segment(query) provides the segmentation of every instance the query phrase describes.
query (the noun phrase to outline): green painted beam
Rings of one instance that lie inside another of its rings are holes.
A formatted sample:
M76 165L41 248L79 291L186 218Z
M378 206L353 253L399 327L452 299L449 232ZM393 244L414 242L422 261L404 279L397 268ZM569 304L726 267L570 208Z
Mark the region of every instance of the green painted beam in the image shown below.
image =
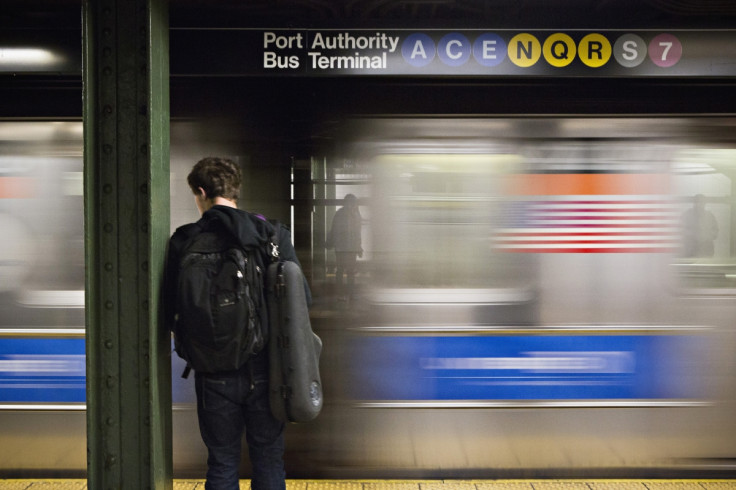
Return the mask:
M85 0L83 39L84 56L85 210L87 348L87 399L88 481L90 489L172 489L170 337L163 327L159 304L166 242L169 234L169 115L168 92L168 14L165 0Z

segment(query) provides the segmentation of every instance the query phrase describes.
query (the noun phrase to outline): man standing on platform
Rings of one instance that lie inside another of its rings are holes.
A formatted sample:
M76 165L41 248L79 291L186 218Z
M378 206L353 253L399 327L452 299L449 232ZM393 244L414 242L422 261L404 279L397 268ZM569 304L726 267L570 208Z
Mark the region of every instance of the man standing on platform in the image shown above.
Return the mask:
M239 467L241 459L242 436L245 431L252 468L251 489L256 490L285 490L284 451L284 424L273 417L269 403L269 376L268 349L266 344L237 369L212 373L195 371L198 420L202 438L208 450L206 490L237 490L239 486ZM201 218L198 222L178 228L170 239L167 263L165 292L167 324L173 332L177 319L176 293L181 259L186 246L193 234L192 229L226 234L229 240L235 240L242 248L261 248L263 253L256 261L261 271L265 271L269 259L266 252L273 228L263 217L237 209L241 183L241 168L230 159L209 157L199 161L187 177ZM298 262L287 227L280 227L279 250L284 259ZM261 301L263 311L259 317L267 323L265 304Z

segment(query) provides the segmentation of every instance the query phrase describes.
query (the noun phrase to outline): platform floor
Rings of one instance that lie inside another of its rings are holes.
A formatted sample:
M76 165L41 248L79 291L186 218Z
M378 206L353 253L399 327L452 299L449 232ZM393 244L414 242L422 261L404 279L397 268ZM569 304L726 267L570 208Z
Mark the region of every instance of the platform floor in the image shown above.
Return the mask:
M719 490L736 489L736 480L647 480L567 479L553 480L548 480L287 480L287 490L569 490ZM40 480L0 479L0 490L87 490L87 480L56 479ZM200 480L174 480L174 490L204 490L204 482ZM249 480L241 480L240 490L250 490Z

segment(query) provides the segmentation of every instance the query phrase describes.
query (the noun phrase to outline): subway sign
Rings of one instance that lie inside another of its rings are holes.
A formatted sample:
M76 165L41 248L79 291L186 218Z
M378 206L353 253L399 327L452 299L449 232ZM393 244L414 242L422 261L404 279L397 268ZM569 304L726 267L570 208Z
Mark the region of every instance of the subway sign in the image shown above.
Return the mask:
M736 31L701 31L679 30L662 31L590 30L557 31L465 30L343 30L336 29L208 30L174 30L172 34L172 74L202 73L232 75L269 75L326 76L347 75L380 76L550 76L657 77L679 76L698 77L736 77ZM214 56L211 46L228 46L228 50L218 50L221 55Z

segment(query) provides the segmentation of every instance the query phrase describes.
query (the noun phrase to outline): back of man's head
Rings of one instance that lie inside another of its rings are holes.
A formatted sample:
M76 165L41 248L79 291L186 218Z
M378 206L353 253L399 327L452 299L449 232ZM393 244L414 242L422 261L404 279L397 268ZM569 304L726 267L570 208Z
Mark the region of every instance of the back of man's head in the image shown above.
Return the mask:
M197 162L188 176L188 183L193 193L197 194L201 187L205 192L207 198L213 199L217 197L222 197L229 200L237 202L239 198L242 175L240 167L230 159L217 157L208 157Z

